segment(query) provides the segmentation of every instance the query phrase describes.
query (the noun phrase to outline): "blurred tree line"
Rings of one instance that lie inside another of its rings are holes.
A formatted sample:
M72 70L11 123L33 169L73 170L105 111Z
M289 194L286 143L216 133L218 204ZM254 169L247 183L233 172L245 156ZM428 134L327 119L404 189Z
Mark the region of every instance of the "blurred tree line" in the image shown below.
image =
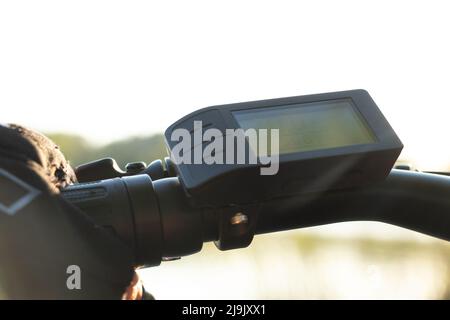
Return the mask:
M167 154L163 134L157 134L141 137L132 137L110 143L106 145L96 146L80 136L68 134L55 133L53 134L47 134L60 148L72 165L76 166L94 160L107 157L113 157L123 169L127 162L143 161L149 163L154 160L164 158Z

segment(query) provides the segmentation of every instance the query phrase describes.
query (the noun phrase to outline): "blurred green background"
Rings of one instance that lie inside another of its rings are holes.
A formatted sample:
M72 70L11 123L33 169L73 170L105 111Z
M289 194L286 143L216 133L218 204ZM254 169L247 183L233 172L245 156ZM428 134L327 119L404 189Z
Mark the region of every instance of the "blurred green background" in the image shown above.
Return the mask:
M205 245L202 253L171 262L165 262L159 267L140 271L147 289L159 299L203 299L207 298L216 299L313 299L317 298L332 299L450 299L450 243L400 228L379 223L367 222L353 222L257 236L249 248L220 253L212 244ZM155 159L161 159L167 155L162 134L129 138L105 145L94 145L80 136L64 134L48 134L60 147L74 166L103 157L114 157L122 168L127 162L138 161L150 162Z
M111 157L115 159L122 168L129 162L140 161L150 162L155 159L161 159L167 155L164 139L162 134L157 134L140 137L133 137L121 140L104 145L94 145L81 136L61 133L46 134L58 144L73 166L76 166L86 162L105 157Z

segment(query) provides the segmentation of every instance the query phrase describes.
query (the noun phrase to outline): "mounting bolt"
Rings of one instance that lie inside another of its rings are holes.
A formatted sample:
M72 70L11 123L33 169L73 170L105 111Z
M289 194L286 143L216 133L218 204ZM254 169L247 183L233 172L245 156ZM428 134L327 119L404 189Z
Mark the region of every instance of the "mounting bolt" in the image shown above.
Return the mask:
M178 260L182 259L180 258L182 257L162 257L162 261L165 262L173 261Z
M248 216L240 212L237 212L232 218L231 216L230 223L233 225L239 225L248 223Z

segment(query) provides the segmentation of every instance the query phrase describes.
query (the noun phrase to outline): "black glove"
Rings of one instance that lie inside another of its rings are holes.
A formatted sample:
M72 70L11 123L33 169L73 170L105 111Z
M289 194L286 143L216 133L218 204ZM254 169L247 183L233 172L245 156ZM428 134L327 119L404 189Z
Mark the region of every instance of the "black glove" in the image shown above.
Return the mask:
M59 189L76 181L75 174L56 145L44 136L33 131L17 126L0 126L0 293L8 298L33 299L119 299L133 278L132 258L130 250L117 238L95 224L86 216L59 196Z

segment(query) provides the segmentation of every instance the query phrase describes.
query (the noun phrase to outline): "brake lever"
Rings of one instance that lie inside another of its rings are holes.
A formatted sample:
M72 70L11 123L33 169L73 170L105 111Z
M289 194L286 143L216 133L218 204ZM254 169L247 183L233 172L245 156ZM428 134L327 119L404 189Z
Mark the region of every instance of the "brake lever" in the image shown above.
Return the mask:
M76 167L75 172L78 182L83 183L114 178L118 178L140 174L148 174L153 181L167 177L176 176L173 163L167 156L163 161L159 160L155 160L147 166L145 162L137 162L127 163L125 167L125 171L120 168L116 161L112 158L105 158L93 161Z

